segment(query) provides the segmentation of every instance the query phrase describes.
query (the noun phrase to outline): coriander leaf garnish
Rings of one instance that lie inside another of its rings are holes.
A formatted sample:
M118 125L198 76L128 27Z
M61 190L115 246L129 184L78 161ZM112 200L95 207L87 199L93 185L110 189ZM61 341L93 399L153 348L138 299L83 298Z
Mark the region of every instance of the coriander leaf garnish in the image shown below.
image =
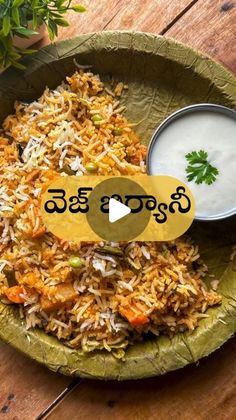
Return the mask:
M216 178L219 173L218 169L211 165L208 159L208 153L202 150L198 151L194 151L185 155L186 159L189 164L186 168L187 178L188 181L192 181L194 180L196 184L202 184L204 181L207 185L211 185L214 181L215 183Z

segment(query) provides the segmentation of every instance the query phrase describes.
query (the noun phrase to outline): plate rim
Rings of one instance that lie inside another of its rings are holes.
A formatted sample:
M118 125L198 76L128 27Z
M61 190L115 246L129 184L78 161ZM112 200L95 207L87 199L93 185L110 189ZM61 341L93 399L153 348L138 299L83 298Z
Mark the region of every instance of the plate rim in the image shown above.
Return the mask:
M80 351L71 349L65 346L55 338L38 329L26 331L24 321L19 320L16 309L0 303L0 338L28 356L47 366L52 370L68 375L102 379L116 379L120 380L141 378L159 375L172 370L178 369L196 361L217 349L236 332L236 324L232 325L232 317L236 315L236 308L234 299L230 299L224 306L220 322L217 317L213 318L210 332L216 339L207 346L203 345L201 352L192 350L192 341L197 338L201 342L205 343L208 330L199 327L190 335L184 333L175 337L175 354L173 354L173 340L163 336L157 339L136 344L127 350L127 358L125 362L119 361L110 354L101 352L92 354L85 354ZM187 60L183 61L182 55L172 57L173 51L183 52L195 57L192 63L192 70L200 75L202 71L204 76L212 82L211 75L218 89L225 80L229 81L229 86L224 87L224 93L230 97L234 96L236 105L236 80L232 73L213 59L184 44L170 38L148 33L129 31L108 31L106 32L96 32L80 35L43 48L31 56L27 57L24 61L29 66L23 74L18 70L9 69L0 76L0 94L7 92L1 86L8 80L18 82L22 76L27 80L28 76L42 65L70 56L71 51L81 48L83 50L88 42L95 40L100 48L105 49L104 45L101 46L101 40L107 40L107 45L116 46L120 41L123 49L131 48L136 51L143 51L143 43L148 48L145 52L171 58L173 60L183 65L187 65ZM70 41L73 45L72 49L60 56L60 52ZM40 61L41 56L47 57L46 63ZM202 320L202 327L206 321ZM144 348L145 355L141 354ZM53 56L53 50L57 56ZM11 88L14 89L14 82Z

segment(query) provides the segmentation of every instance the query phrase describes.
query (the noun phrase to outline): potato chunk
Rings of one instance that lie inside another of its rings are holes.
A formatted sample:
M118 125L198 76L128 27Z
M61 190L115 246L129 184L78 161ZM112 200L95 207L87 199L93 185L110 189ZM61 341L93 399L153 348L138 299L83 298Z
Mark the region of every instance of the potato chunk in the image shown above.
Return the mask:
M70 283L62 283L54 287L56 288L55 295L52 300L49 297L42 295L40 299L41 307L43 311L48 312L58 309L62 307L67 303L73 301L78 295L74 289L72 284Z

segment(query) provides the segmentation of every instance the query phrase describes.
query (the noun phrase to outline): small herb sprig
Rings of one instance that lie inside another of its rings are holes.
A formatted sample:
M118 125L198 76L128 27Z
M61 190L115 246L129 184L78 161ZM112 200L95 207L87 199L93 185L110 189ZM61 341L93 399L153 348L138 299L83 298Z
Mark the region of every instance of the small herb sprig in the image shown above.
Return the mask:
M187 178L188 181L195 181L196 184L202 184L203 182L208 185L210 185L217 180L215 179L219 173L218 169L210 164L208 157L208 152L201 150L199 151L194 151L185 155L185 157L189 164L186 168Z
M30 36L38 34L38 28L44 23L47 28L50 40L53 41L57 35L59 26L69 26L69 22L64 17L68 11L71 11L81 13L85 11L85 7L80 4L72 4L72 0L0 0L0 71L12 65L23 70L24 66L19 61L23 55L33 53L34 50L18 48L14 46L14 37L30 38Z

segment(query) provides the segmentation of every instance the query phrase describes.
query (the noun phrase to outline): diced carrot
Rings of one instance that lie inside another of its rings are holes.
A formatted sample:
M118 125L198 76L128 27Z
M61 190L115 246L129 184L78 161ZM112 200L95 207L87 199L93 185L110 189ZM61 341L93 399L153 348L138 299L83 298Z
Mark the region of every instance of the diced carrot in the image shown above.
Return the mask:
M21 286L16 286L18 285L14 286L13 286L7 289L5 293L7 297L11 302L21 304L19 303L24 303L25 301L20 295L24 293L23 287Z
M50 170L46 170L44 174L45 177L49 180L53 180L55 178L61 176L54 170L48 169Z
M36 170L30 171L31 172L27 175L26 180L26 182L29 183L29 182L37 177L40 171L38 169L34 169Z
M8 140L6 138L2 137L0 137L0 145L7 145L8 144Z
M141 313L137 314L135 311L130 308L121 308L120 310L120 314L128 320L128 321L133 327L137 327L145 325L149 323L149 319L145 314Z
M39 238L46 232L46 228L43 226L39 227L32 235L32 238Z

